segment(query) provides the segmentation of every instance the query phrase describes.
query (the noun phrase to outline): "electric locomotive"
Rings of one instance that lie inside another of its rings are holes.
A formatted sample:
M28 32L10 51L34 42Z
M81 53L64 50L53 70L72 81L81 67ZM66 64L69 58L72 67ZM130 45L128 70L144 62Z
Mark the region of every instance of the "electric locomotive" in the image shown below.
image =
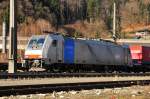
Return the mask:
M29 68L36 67L44 68L47 70L56 70L56 69L65 71L66 70L77 71L88 70L101 71L107 68L107 70L113 70L121 68L130 67L132 63L132 62L131 56L129 48L125 47L122 46L112 42L103 40L80 39L70 38L72 37L66 37L59 34L51 34L47 35L33 35L29 41L25 50L25 66Z

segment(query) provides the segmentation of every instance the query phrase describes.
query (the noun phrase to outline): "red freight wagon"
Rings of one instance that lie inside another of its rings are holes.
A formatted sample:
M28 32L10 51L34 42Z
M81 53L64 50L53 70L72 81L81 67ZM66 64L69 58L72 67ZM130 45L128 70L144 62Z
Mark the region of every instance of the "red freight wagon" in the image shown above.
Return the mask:
M143 46L137 45L134 45L130 46L130 49L133 62L134 65L146 65L150 64L150 47Z

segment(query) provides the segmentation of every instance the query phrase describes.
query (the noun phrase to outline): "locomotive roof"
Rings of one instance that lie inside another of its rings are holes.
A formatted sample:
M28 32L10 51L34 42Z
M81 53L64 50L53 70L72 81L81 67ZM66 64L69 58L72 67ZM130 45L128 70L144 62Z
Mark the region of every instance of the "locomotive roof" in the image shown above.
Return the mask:
M82 40L95 41L100 41L106 43L112 44L119 45L119 44L109 40L101 39L96 39L84 38L74 38L72 39Z
M109 44L111 45L111 44L120 46L122 45L119 45L119 44L109 40L102 39L98 39L84 38L77 38L66 36L63 35L58 33L53 33L55 34L49 34L52 35L60 35L65 38L66 37L71 38L77 40L81 40L85 41L83 40L91 41L95 41L100 42L98 41Z
M87 41L91 41L100 42L98 41L109 44L111 45L111 44L120 46L120 45L112 41L103 39L98 39L84 38L77 38L69 37L70 38L74 39L75 40L81 40L85 41L83 40ZM47 34L51 36L54 35L59 35L60 37L60 35L65 38L66 37L67 37L69 36L65 36L61 34L56 33L54 34ZM34 35L31 37L42 37L47 35Z

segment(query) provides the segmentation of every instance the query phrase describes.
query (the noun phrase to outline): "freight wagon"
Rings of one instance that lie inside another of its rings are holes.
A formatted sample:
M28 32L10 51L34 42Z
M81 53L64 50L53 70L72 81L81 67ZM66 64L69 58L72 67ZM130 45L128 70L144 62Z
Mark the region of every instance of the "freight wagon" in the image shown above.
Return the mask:
M146 65L150 65L150 47L138 45L131 45L130 48L132 58L133 62L133 65L139 65L143 66Z

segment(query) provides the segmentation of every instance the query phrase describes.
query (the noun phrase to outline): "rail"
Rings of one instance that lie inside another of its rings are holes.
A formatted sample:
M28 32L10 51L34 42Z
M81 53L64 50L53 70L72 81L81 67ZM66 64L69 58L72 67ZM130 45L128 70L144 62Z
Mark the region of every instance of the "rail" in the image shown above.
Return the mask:
M145 76L149 76L150 78L150 73L56 73L40 72L30 72L16 73L12 74L6 73L2 73L1 71L0 75L0 79L28 79L32 78L30 79L36 78L34 79L39 78L54 78L69 77L134 77L134 76L138 77Z
M33 79L35 74L40 77L42 76L43 77L42 73L29 73L26 77L30 75L32 79L17 79L16 80L17 74L13 75L14 76L16 76L15 79L1 79L0 82L1 82L0 89L0 96L19 95L26 94L43 93L47 93L55 91L60 91L79 90L85 89L104 88L110 88L127 86L136 85L141 85L150 84L150 73L146 73L138 74L134 73L134 74L129 73L117 74L110 74L92 73L94 74L86 73L77 73L75 74L73 73L69 75L70 74L66 74L56 73L54 76L54 73L50 75L54 77L48 78L45 75L44 78L39 78ZM24 73L19 74L23 76L27 75L25 73ZM12 75L13 74L7 74L7 76L11 76L12 78ZM3 75L6 75L6 73L3 73ZM58 75L62 75L58 77L57 77ZM47 75L50 74L49 72ZM72 74L72 78L71 76ZM1 75L2 77L2 74ZM63 76L65 77L62 77Z

